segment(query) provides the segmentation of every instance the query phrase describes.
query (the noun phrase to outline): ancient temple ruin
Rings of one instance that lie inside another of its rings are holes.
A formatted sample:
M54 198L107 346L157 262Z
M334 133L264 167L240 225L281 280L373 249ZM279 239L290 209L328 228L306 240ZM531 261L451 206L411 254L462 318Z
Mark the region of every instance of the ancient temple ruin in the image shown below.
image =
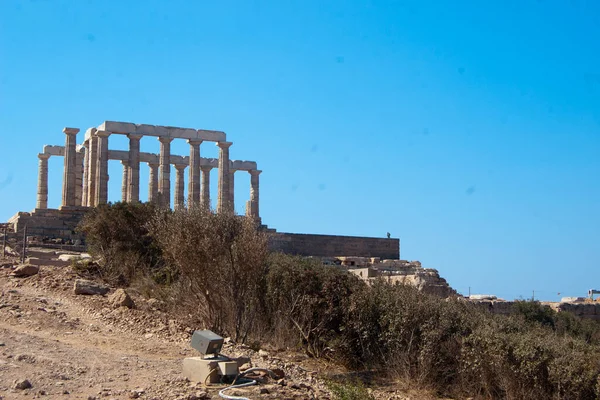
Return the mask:
M86 131L82 144L77 144L78 128L63 128L66 138L64 146L44 146L43 152L38 155L39 163L38 184L36 209L47 209L48 195L48 159L52 156L64 156L64 166L61 209L67 209L71 207L92 207L108 201L108 160L120 160L123 166L122 189L121 197L124 202L140 201L140 163L147 163L150 171L150 178L148 184L148 200L166 207L170 207L171 193L171 164L176 168L175 187L175 208L184 207L184 176L186 168L189 168L188 205L199 204L204 207L210 208L210 171L216 167L219 172L217 212L233 211L234 175L236 171L247 171L251 176L250 198L246 204L248 215L259 219L259 173L256 162L248 161L230 160L228 151L233 142L227 142L225 132L106 121L96 128L90 128ZM160 145L160 154L144 153L140 151L140 140L145 136L158 138ZM109 136L118 134L125 135L129 138L129 151L109 150ZM190 156L172 155L170 151L171 142L176 139L186 140L190 147ZM200 147L203 142L215 142L220 149L218 159L200 157Z
M65 145L46 145L38 155L39 163L36 208L30 212L18 212L8 222L13 232L22 232L27 226L27 234L39 238L59 239L74 243L82 239L75 228L89 208L108 202L108 160L119 160L123 167L121 179L121 201L126 202L140 201L140 165L145 162L149 168L149 177L147 185L148 200L162 207L171 207L171 166L175 168L174 197L174 209L192 206L211 208L210 171L216 167L218 171L218 191L215 211L219 213L234 212L234 194L235 174L246 172L250 174L249 198L246 202L246 215L253 218L269 231L269 245L271 250L292 254L321 257L344 256L379 257L383 259L398 259L400 254L400 239L288 233L278 232L263 225L259 212L259 176L261 172L254 161L230 160L230 149L232 142L227 141L226 133L219 131L106 121L96 127L88 128L83 136L78 128L64 128ZM48 208L48 161L50 157L64 157L64 162L61 205L56 209ZM160 143L160 154L140 152L140 140L154 136ZM219 148L219 159L201 157L201 145L213 141ZM129 141L129 150L110 149L109 142L114 135L126 135ZM171 154L171 145L174 140L185 140L189 145L189 154L179 155ZM188 177L187 200L185 196L186 168Z
M97 127L87 129L80 145L77 140L80 129L67 127L63 129L65 136L65 145L45 145L38 155L39 162L36 209L31 212L20 212L9 220L16 232L27 225L30 234L53 237L75 237L75 227L87 209L108 201L108 160L117 160L122 163L123 169L121 191L121 202L135 202L140 200L140 164L145 162L149 166L148 201L164 207L171 207L171 166L175 167L174 205L176 209L194 205L211 208L210 173L213 168L218 168L217 212L233 212L235 172L248 172L250 176L249 198L246 203L246 215L260 221L259 210L259 176L261 172L254 161L230 160L230 148L233 142L227 142L225 132L218 131L106 121ZM64 162L61 206L57 209L48 209L48 159L52 157L64 157ZM160 143L160 154L140 152L140 140L145 137L156 137ZM129 151L115 150L109 148L109 138L114 135L125 135L129 140ZM214 142L219 148L219 159L201 157L201 143ZM189 155L171 155L171 143L175 140L185 140L190 146ZM188 175L188 199L184 197L186 168Z

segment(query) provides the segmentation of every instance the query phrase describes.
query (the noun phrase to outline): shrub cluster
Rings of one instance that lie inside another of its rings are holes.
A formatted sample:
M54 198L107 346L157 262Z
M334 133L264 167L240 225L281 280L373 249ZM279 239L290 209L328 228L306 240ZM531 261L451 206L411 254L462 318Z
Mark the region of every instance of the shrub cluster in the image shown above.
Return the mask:
M570 314L556 312L535 302L517 302L511 316L494 315L461 299L443 299L421 293L413 287L377 281L370 285L336 267L326 266L315 260L267 252L267 235L249 218L214 213L195 207L185 210L156 210L149 204L116 204L97 207L84 221L82 228L87 235L90 250L99 261L98 270L105 279L128 284L148 276L168 275L169 279L151 279L154 286L167 289L173 310L196 326L209 328L240 341L256 341L303 349L312 357L326 357L355 370L383 371L448 396L508 399L594 399L600 392L600 328L598 322L582 320ZM361 385L331 384L337 398L356 398L368 395Z

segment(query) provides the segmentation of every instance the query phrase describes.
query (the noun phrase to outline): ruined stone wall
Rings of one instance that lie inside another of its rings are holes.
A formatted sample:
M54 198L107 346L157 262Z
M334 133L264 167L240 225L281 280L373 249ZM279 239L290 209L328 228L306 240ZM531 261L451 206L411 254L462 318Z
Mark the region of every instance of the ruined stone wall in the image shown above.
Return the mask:
M389 238L379 238L329 235L299 234L277 232L271 234L269 244L271 250L295 255L323 257L348 256L373 257L379 257L383 259L400 259L400 244L399 239Z

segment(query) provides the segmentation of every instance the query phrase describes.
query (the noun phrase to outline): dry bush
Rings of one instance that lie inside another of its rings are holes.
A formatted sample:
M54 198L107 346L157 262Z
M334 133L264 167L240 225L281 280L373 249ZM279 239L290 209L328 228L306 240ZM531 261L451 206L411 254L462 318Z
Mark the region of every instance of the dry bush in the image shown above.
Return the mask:
M266 273L267 237L265 233L259 230L254 220L229 214L217 214L199 207L193 207L188 210L158 213L150 225L151 232L161 249L166 260L177 269L179 276L178 287L180 291L177 303L179 308L198 320L201 324L222 334L231 336L237 341L245 341L260 314L261 302L260 298L264 293L264 277Z
M110 284L121 286L128 286L138 275L169 275L168 269L164 265L160 251L148 231L147 224L157 211L151 203L111 203L99 205L88 212L78 227L78 231L85 234L88 250L97 261L98 265L95 272Z
M332 348L340 334L349 304L349 299L352 292L366 285L355 277L334 267L325 267L318 261L281 254L272 254L269 260L269 268L266 287L268 313L273 329L270 333L280 338L287 337L287 344L300 343L311 357L319 357Z

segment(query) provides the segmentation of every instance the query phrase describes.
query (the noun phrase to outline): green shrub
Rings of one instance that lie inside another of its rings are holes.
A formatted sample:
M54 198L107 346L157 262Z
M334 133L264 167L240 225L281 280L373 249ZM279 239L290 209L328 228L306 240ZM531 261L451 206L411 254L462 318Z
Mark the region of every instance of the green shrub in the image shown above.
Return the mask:
M364 386L359 380L354 383L344 383L328 382L327 385L328 389L331 391L334 400L375 400L375 398Z

